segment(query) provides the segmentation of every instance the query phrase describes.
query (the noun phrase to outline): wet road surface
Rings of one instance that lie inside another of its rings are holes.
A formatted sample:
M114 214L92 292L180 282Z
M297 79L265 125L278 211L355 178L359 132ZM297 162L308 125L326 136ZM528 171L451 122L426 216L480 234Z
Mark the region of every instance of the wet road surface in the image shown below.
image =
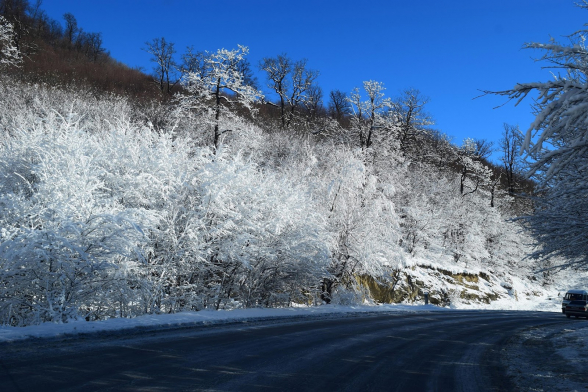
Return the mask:
M132 334L92 335L61 339L39 339L0 344L0 391L43 391L58 390L77 391L100 390L125 391L353 391L515 391L500 361L500 353L511 336L529 327L567 322L561 314L539 312L455 311L449 312L379 314L327 319L287 320L137 333Z

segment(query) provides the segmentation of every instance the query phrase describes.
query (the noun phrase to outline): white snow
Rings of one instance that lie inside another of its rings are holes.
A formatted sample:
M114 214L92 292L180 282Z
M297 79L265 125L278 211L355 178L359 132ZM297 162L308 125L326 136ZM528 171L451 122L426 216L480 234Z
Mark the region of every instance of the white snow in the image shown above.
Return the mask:
M574 368L579 372L585 371L586 359L582 360L582 356L587 352L588 344L588 330L586 329L587 325L575 324L574 327L569 327L563 328L557 336L557 337L552 340L555 346L557 355L563 358L568 365Z
M565 293L565 289L559 292L555 289L543 292L541 296L526 296L522 294L527 288L521 279L513 279L512 295L502 297L488 304L482 303L465 303L459 300L453 301L450 307L445 308L432 305L406 304L372 304L347 306L339 305L301 306L282 308L258 308L223 310L206 310L195 312L190 311L171 314L158 314L144 315L133 318L113 318L102 321L71 320L66 323L46 323L23 327L0 326L0 342L14 341L30 338L38 338L101 332L131 330L137 328L170 328L188 325L214 325L242 321L252 321L288 317L297 318L321 316L335 317L338 315L342 317L352 313L397 312L445 311L458 310L507 310L561 312L561 298Z
M588 323L584 320L574 320L566 323L533 328L525 331L514 338L503 353L503 359L507 365L507 374L513 379L519 391L535 391L554 392L585 391L586 387L584 374L588 361L588 355L585 351L588 347Z

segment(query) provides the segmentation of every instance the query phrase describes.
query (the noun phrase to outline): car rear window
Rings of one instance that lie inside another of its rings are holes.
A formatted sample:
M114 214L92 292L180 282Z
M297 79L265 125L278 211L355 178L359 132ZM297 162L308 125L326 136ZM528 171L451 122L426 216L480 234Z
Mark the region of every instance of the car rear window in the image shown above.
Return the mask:
M566 300L582 300L583 298L583 294L569 293L567 293L565 297Z

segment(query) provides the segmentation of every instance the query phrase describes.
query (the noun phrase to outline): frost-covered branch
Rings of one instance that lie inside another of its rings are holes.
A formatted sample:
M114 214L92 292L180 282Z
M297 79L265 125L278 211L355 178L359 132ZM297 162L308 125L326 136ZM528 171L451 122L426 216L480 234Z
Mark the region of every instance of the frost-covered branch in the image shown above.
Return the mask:
M18 66L22 61L21 55L17 47L14 42L14 30L13 25L0 15L0 66Z
M183 82L188 94L178 97L178 106L180 113L195 112L206 119L214 127L214 147L218 148L221 142L220 137L223 132L220 128L221 120L234 117L237 107L244 108L250 113L255 113L254 104L262 98L262 93L248 83L240 65L244 62L248 51L247 47L239 45L238 49L230 50L220 49L216 52L203 56L203 63L200 72L188 72Z
M383 83L371 80L363 82L363 89L367 99L363 100L362 94L358 88L354 89L349 96L348 101L351 107L351 119L354 130L358 133L359 139L359 143L362 149L370 148L374 140L374 134L378 133L381 134L396 128L396 120L394 116L389 116L389 111L393 106L391 99L385 97Z
M539 183L539 196L535 200L535 213L525 218L529 225L531 231L543 244L543 248L535 253L535 257L554 256L567 257L585 265L588 258L588 215L586 196L586 178L588 178L588 50L586 46L585 30L581 30L569 36L569 44L561 44L552 39L548 44L534 43L525 44L524 48L542 50L545 54L537 60L546 63L546 67L560 70L552 81L517 84L513 89L492 93L507 97L518 104L532 93L537 93L535 108L537 112L536 118L529 127L521 144L521 153L525 152L530 163L528 176L533 176ZM579 7L587 9L587 3L583 2Z

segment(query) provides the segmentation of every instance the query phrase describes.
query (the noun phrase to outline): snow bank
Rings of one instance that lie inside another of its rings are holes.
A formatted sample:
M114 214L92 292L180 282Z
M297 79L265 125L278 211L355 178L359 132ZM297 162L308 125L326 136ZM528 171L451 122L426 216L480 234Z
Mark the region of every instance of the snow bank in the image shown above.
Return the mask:
M484 304L467 304L459 303L447 308L429 305L388 304L376 305L360 305L352 306L328 305L309 307L304 306L272 309L266 308L258 308L227 310L206 310L195 312L182 312L174 314L161 314L145 315L132 318L114 318L102 321L87 322L83 320L73 320L67 323L47 323L24 327L18 327L0 326L0 342L7 342L31 338L45 338L74 335L88 333L111 332L130 332L134 329L141 328L153 329L183 327L192 325L196 326L215 325L246 321L257 321L288 318L294 319L316 317L345 317L353 314L366 313L423 312L473 309L484 310L527 310L553 312L559 312L561 304L558 298L543 297L517 301L507 298L496 301L488 305Z

